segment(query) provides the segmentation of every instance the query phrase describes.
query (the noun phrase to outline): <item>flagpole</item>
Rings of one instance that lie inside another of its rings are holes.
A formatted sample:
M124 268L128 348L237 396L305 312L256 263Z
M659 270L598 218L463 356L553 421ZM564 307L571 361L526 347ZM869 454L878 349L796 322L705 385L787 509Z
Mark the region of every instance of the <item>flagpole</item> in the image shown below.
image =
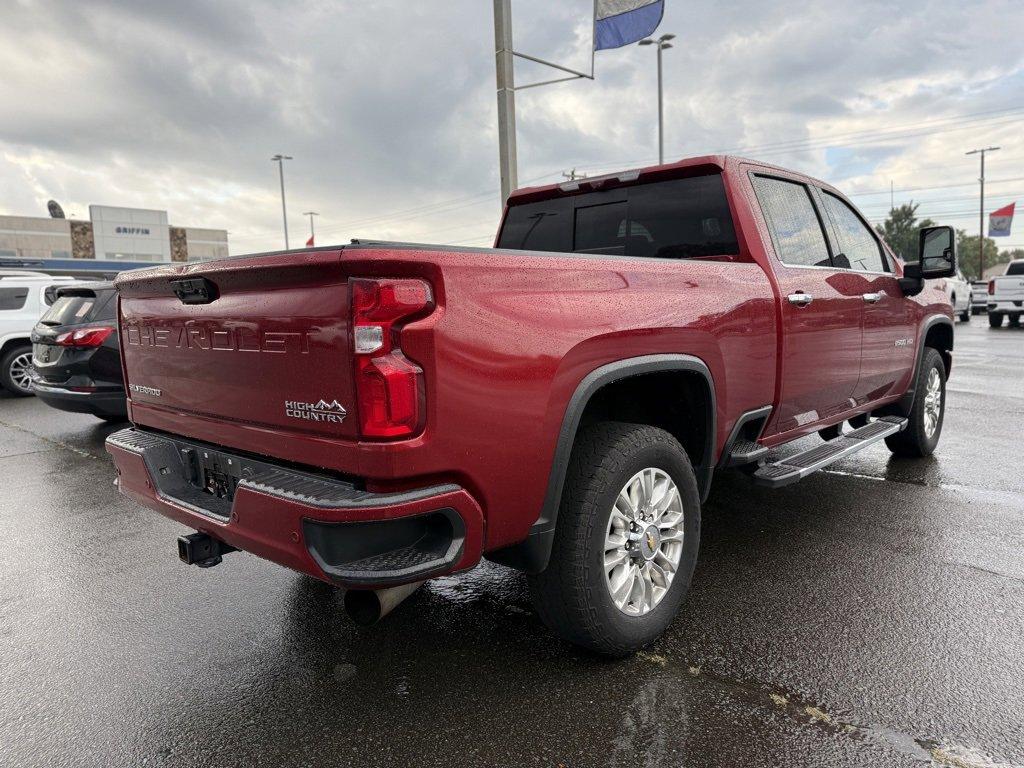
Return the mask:
M314 211L307 211L302 214L309 216L310 220L310 241L315 244L314 221L314 217L319 215L319 213Z

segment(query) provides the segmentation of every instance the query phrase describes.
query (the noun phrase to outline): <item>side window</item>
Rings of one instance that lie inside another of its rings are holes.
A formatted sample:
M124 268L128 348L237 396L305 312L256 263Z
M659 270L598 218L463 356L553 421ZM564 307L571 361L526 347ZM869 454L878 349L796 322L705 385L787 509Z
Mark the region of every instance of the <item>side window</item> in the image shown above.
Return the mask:
M823 192L822 197L826 210L834 225L841 252L849 263L849 268L859 271L882 272L889 271L882 255L881 246L870 230L848 204L828 192Z
M7 310L20 310L25 306L28 294L28 288L11 288L0 288L0 311Z
M780 260L787 265L800 266L831 266L826 239L808 190L803 184L769 177L754 176L755 190L769 227Z

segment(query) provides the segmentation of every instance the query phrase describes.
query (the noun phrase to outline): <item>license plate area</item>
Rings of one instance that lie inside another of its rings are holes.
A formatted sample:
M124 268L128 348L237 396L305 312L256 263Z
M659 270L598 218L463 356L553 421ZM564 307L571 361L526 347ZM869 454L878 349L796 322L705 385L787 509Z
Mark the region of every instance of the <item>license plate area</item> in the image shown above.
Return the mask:
M238 484L243 477L255 475L252 468L246 468L243 461L238 457L211 450L191 448L182 448L181 453L182 463L187 481L191 486L216 499L227 502L233 502Z

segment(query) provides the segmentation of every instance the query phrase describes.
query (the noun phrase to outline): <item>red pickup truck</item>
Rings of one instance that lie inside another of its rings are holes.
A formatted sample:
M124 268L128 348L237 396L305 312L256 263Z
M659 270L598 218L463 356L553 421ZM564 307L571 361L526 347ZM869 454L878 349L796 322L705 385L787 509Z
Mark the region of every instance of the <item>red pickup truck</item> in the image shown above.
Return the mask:
M628 653L660 635L684 601L697 557L702 506L716 471L743 470L756 483L779 488L882 439L899 456L928 456L940 437L953 340L952 311L943 292L925 279L955 274L954 231L944 226L921 231L920 262L903 265L850 202L833 187L799 174L735 157L709 156L621 174L517 191L509 199L494 249L370 242L136 270L118 277L122 354L132 427L108 437L122 493L195 530L177 543L184 562L210 567L237 548L345 588L351 614L366 621L382 613L427 578L471 568L483 557L526 571L542 620L571 642L609 654ZM773 459L771 450L817 431L826 441Z

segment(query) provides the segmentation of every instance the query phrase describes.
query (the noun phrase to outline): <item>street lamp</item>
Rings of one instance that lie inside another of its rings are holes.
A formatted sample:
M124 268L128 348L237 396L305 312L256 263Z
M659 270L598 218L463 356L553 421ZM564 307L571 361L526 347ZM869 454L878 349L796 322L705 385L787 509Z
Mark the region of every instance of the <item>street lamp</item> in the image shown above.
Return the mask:
M668 42L675 38L675 34L665 34L656 39L646 38L637 43L642 46L657 45L658 98L658 134L659 156L659 165L664 164L663 121L663 86L662 63L662 51L674 47Z
M286 156L281 154L276 154L270 159L274 162L278 162L279 168L280 184L281 194L282 210L285 245L285 250L290 250L289 246L286 209L284 181L283 174L283 161L294 159L290 156Z

